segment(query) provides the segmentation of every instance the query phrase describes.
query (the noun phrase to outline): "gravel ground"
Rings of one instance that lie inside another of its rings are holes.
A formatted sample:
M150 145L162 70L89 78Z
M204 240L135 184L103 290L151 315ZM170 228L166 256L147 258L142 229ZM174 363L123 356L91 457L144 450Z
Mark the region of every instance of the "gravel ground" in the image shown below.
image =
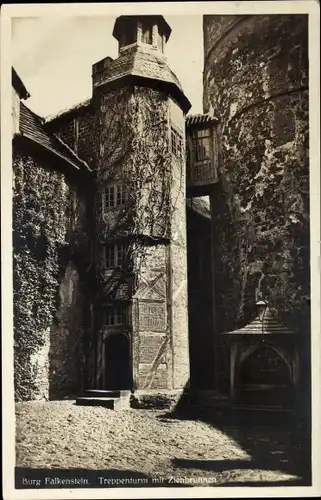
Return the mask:
M141 410L133 409L118 412L100 407L85 407L77 406L71 401L17 403L16 408L16 466L34 468L72 468L124 470L150 477L162 476L167 478L171 476L194 478L199 482L206 478L207 484L228 485L264 483L269 484L286 482L290 485L301 480L302 456L303 445L298 442L298 438L290 429L271 426L224 426L218 427L200 420L188 420L169 418L165 410Z

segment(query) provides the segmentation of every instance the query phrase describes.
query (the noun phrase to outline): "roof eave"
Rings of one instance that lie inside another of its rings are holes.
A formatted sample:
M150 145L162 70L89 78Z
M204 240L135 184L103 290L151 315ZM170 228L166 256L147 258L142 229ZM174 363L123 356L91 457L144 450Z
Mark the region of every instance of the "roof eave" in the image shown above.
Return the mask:
M192 105L182 90L178 87L176 83L165 80L149 77L142 75L132 74L128 74L119 78L104 82L96 86L95 86L94 90L109 88L115 88L127 85L136 85L147 86L153 88L162 90L166 90L178 103L185 114L190 110Z
M45 151L51 155L66 163L67 163L75 169L82 173L85 172L90 173L91 170L88 165L86 171L84 166L84 168L82 168L68 158L61 154L57 151L52 148L48 147L47 145L43 145L40 141L38 141L33 137L28 134L20 132L20 133L15 135L15 140L19 140L26 141L35 145L41 149L43 151Z
M30 94L27 90L23 82L19 76L14 68L12 66L12 84L14 88L18 94L21 99L25 100L29 98Z

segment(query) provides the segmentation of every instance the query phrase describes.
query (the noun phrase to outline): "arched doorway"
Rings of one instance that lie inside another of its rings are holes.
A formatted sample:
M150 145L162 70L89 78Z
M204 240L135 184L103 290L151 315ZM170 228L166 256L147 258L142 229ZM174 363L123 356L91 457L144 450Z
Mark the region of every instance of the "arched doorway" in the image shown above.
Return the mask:
M105 341L105 389L132 389L131 363L130 346L128 336L122 333L109 334Z
M253 351L241 364L237 378L238 392L240 401L244 404L251 404L269 406L287 406L291 403L293 395L293 386L289 367L285 361L276 350L268 346L261 346Z

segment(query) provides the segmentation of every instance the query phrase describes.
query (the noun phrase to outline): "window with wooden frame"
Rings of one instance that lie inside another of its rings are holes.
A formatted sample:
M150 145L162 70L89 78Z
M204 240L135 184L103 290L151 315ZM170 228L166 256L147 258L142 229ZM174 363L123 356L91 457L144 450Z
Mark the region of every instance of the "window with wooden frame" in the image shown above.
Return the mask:
M171 150L174 155L181 157L183 153L183 136L177 129L172 126L171 127Z
M117 305L113 306L108 306L104 312L104 322L106 326L116 326L127 325L128 323L128 309L126 305Z
M127 198L127 192L126 188L123 184L119 183L111 184L105 186L103 191L102 198L103 211L105 212L110 209L119 207L123 206L126 202Z
M117 242L118 243L112 243L104 245L103 250L103 261L105 269L110 269L123 266L127 250L127 246L125 243L121 243Z
M204 129L200 130L192 130L192 139L193 161L202 161L210 159L210 154L211 146L210 142L211 140L210 129Z

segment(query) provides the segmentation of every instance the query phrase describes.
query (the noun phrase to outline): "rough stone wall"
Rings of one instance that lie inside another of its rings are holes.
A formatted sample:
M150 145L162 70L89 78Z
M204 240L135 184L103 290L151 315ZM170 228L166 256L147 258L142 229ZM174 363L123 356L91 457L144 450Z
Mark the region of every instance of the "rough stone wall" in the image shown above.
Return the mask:
M205 60L204 83L204 112L211 112L220 119L219 182L211 197L215 250L215 278L218 331L225 331L246 324L252 315L255 301L262 298L268 300L272 308L281 314L285 320L295 327L304 325L305 302L309 294L309 174L308 141L308 32L307 15L274 15L268 16L204 16L204 38Z
M49 393L50 399L76 395L80 392L84 367L84 348L85 318L84 313L87 306L84 295L83 285L77 267L70 261L67 266L59 287L59 304L55 316L55 320L52 325L50 333L50 340L49 359L50 363L49 370L50 391Z
M83 338L81 325L83 320L83 298L76 264L72 267L73 273L69 272L70 266L66 263L75 257L75 248L86 250L86 244L80 243L76 234L84 236L84 210L73 212L70 206L71 200L75 197L79 198L79 193L75 194L75 189L63 173L46 157L36 157L34 150L32 156L26 151L14 146L13 171L14 175L13 198L13 229L14 335L15 395L17 400L45 399L69 395L80 381L81 375L79 364L74 356L74 350L78 351L78 360L82 361L81 355ZM71 289L77 284L77 300Z
M96 299L94 328L97 339L95 350L96 366L91 362L91 380L97 380L103 368L104 356L101 332L109 332L104 322L104 304L122 300L129 301L134 296L132 308L128 305L130 323L126 329L132 337L133 375L135 387L144 390L183 388L187 381L189 373L188 352L185 196L185 163L173 158L169 148L170 140L170 123L175 125L181 132L183 145L185 128L184 117L181 109L162 92L140 87L130 87L99 92L95 90L90 109L79 111L53 121L49 126L93 168L95 188L93 211L95 215L95 251ZM123 271L105 271L103 260L103 245L120 237L129 247ZM105 186L116 181L125 183L129 194L128 200L124 207L103 211L103 194ZM173 237L169 245L171 229Z

